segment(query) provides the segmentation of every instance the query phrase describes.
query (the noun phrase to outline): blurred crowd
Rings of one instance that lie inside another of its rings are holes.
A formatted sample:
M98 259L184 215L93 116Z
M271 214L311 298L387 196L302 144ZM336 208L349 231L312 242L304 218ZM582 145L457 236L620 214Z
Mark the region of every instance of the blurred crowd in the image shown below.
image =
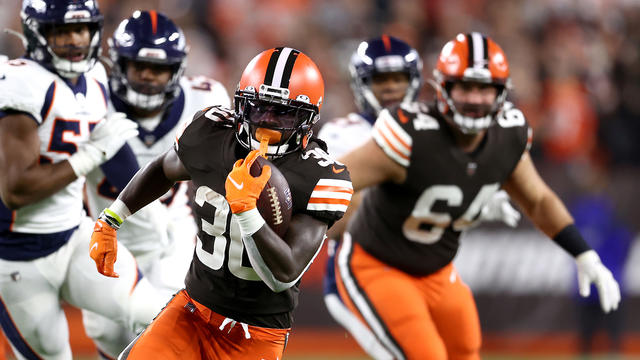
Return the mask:
M137 9L156 9L174 19L185 31L190 48L186 75L206 75L221 81L232 94L243 66L252 55L266 48L285 45L297 48L310 55L320 67L326 83L326 97L322 118L327 120L355 110L350 90L347 67L350 54L361 40L385 33L404 39L423 54L425 79L430 78L437 54L444 43L460 32L481 31L493 38L505 50L510 63L514 88L510 97L524 112L534 129L534 159L559 166L586 188L600 187L613 170L630 169L633 175L640 161L640 0L402 0L269 0L99 0L105 19L105 38L111 35L117 23ZM15 0L0 0L3 11L0 17L1 27L21 30ZM5 33L0 38L0 52L14 58L23 54L18 38ZM421 96L429 100L434 93L426 81Z

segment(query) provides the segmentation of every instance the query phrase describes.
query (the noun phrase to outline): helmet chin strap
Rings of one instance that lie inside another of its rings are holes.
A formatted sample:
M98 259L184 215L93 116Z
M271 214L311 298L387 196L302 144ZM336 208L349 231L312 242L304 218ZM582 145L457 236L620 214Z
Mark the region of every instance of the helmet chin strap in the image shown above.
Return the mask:
M375 112L374 116L375 115L377 116L382 109L382 108L378 100L375 96L371 90L369 86L363 86L363 91L362 89L363 96L366 102L372 107Z
M85 59L80 61L74 62L61 58L54 54L52 54L52 63L59 75L65 78L75 78L88 71L93 67L93 61Z
M75 78L92 69L98 59L92 56L92 52L99 42L99 37L96 31L92 38L86 58L80 61L72 61L59 57L47 44L46 49L52 57L51 62L53 66L60 76L70 79Z
M5 28L3 31L3 32L17 37L21 42L25 50L28 46L28 42L26 37L21 33L9 28Z

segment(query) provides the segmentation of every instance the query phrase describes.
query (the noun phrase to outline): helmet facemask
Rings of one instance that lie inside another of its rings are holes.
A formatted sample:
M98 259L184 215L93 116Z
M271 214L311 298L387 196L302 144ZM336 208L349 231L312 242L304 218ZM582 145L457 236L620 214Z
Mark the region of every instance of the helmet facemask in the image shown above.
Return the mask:
M317 107L306 102L302 99L298 100L288 99L288 90L273 88L266 85L261 85L262 90L268 90L257 96L252 87L241 91L237 91L234 100L237 131L236 136L241 145L250 150L259 148L261 138L266 135L270 138L268 149L266 155L273 158L285 155L296 151L306 146L306 142L312 133L311 128L319 118ZM282 92L283 97L277 95L278 91Z
M465 134L476 134L490 127L496 116L501 110L504 104L507 94L507 85L461 80L445 80L443 86L436 84L436 89L438 93L437 101L438 109L445 117L448 120L455 124L460 131ZM474 104L454 101L450 94L455 83L478 83L496 87L496 93L495 100L490 104Z
M401 103L411 102L415 100L422 86L422 62L417 51L401 40L383 34L382 37L361 42L351 58L349 69L351 77L351 87L358 107L361 112L369 115L374 118L384 107L376 97L371 87L373 77L377 74L392 73L397 72L406 74L409 80L409 84Z
M110 81L111 90L115 97L134 109L144 113L152 113L166 108L180 93L180 80L185 71L188 49L183 31L166 16L153 10L147 11L135 10L131 17L122 21L108 41L110 59L113 65ZM171 71L171 76L165 85L154 85L128 78L128 70L130 66L137 66L137 64L149 66L165 67Z
M437 92L437 104L439 112L451 123L464 134L477 134L490 127L496 117L502 109L511 85L509 74L509 67L504 51L492 40L479 32L474 32L467 34L459 34L442 48L436 67L433 72L434 80L430 82ZM469 91L471 86L480 86L479 92L484 92L485 87L493 87L497 90L491 104L474 104L457 102L452 99L451 92L455 83L467 88L462 91Z
M120 57L116 66L114 66L114 73L111 78L112 87L121 99L131 107L145 111L150 112L164 108L169 105L179 92L179 80L184 72L186 60L176 64L168 65L172 74L167 84L161 85L154 85L143 82L135 82L130 80L127 75L127 70L131 63L136 61L141 62L148 62L146 61L129 59L125 57ZM167 64L158 63L162 66Z

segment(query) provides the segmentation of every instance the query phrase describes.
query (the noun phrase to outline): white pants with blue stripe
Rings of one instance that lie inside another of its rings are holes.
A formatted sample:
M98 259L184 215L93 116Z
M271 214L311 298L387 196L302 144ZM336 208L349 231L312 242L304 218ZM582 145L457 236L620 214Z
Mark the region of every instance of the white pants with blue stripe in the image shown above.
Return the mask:
M150 322L155 313L134 313L131 309L135 308L133 302L142 297L137 290L151 291L149 286L144 286L145 279L138 281L138 272L134 258L124 246L118 246L118 258L114 268L120 278L108 278L98 273L94 262L89 256L89 244L94 222L88 216L82 222L65 245L50 255L30 261L11 261L0 259L0 323L18 359L72 359L68 329L61 302L64 301L76 307L89 310L109 318L121 324L131 327L140 322Z

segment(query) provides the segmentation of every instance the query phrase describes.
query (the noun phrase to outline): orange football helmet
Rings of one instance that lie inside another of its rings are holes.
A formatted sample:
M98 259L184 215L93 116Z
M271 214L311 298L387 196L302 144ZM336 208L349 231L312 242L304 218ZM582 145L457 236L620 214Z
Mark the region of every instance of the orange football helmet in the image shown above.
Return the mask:
M487 36L477 32L466 34L459 33L454 39L446 43L440 53L436 67L433 72L436 82L438 110L454 122L463 133L473 134L489 127L493 119L501 110L507 95L507 90L511 88L509 66L506 56L500 46ZM453 82L474 82L493 85L498 89L496 99L486 115L479 117L466 116L459 112L449 94Z
M244 70L234 96L235 110L235 118L237 129L236 137L241 144L248 149L256 149L260 146L256 134L269 134L270 140L267 155L272 157L284 155L305 147L312 133L311 128L319 119L319 112L322 106L324 94L324 81L316 64L304 53L288 47L280 47L267 50L254 57Z

